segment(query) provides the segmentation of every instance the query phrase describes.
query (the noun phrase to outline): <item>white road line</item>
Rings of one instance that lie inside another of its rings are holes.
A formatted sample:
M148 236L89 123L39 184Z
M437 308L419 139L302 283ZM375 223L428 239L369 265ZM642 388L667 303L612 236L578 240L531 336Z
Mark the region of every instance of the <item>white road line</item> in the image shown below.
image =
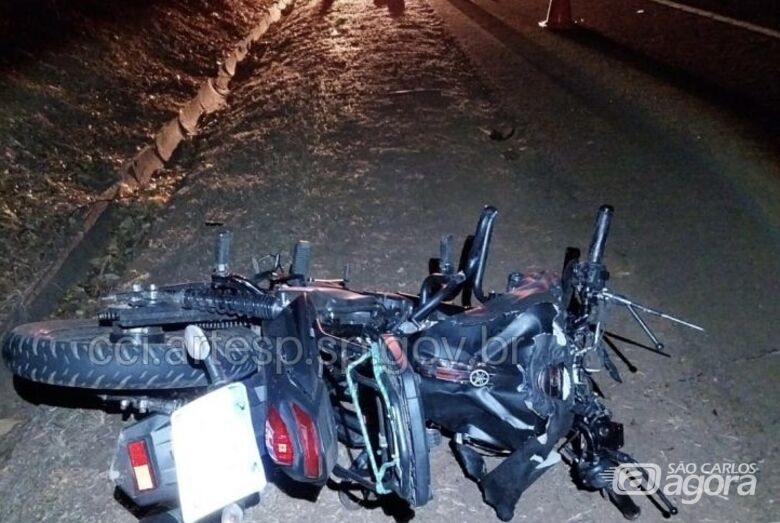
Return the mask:
M715 13L668 0L647 0L647 1L664 6L707 18L771 37L780 39L780 31L775 30Z

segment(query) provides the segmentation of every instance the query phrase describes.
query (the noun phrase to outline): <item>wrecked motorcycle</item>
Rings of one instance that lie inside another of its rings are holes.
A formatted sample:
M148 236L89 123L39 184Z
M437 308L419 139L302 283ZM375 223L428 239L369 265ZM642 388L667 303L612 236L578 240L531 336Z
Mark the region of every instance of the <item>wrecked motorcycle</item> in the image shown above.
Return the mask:
M44 321L16 327L5 340L2 356L15 376L35 382L94 390L104 400L134 414L139 421L122 429L110 474L121 494L139 508L157 510L172 520L190 522L210 517L239 522L243 506L253 502L266 483L266 471L279 470L295 481L321 486L334 477L346 503L358 503L376 495L394 494L415 508L432 499L429 451L445 434L466 475L478 483L484 498L502 520L510 519L523 491L564 455L580 488L602 491L628 519L639 516L639 508L629 496L615 490L609 476L621 465L640 466L621 449L624 434L598 396L592 373L602 367L619 382L620 377L605 348L605 310L612 305L624 306L661 353L664 347L639 313L653 314L697 329L701 328L641 305L608 290L603 255L613 210L605 205L599 212L586 260L569 248L560 279L545 273L509 275L506 293L484 292L483 283L496 209L485 207L474 235L466 239L458 264L453 259L452 236L445 236L418 294L356 291L348 288L348 270L341 280L318 280L310 274L311 245L304 241L295 246L290 267L283 268L279 254L265 271L258 261L250 278L229 271L230 231L217 234L214 270L208 282L141 287L111 295L96 321ZM660 491L653 501L667 515L678 511ZM488 472L484 455L501 457L501 463Z

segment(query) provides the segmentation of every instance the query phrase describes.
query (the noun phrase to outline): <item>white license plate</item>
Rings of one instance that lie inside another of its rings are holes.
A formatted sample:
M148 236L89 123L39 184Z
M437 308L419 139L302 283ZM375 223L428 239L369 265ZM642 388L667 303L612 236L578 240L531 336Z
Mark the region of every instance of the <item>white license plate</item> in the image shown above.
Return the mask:
M241 383L234 383L211 392L191 402L174 412L171 418L173 455L175 464L181 509L184 523L192 523L243 498L262 491L267 483L251 420L250 409L246 388Z

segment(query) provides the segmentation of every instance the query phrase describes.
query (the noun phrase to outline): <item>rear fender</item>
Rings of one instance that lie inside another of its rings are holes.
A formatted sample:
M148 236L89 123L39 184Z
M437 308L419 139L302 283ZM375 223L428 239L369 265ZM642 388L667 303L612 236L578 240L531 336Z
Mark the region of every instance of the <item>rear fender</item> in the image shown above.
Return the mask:
M293 465L278 467L294 480L314 484L324 484L336 464L337 442L335 419L327 387L323 379L323 370L317 341L311 328L316 317L308 296L300 295L278 318L267 323L265 332L271 342L272 363L266 366L266 374L268 381L268 403L278 411L290 434L294 450ZM320 474L316 477L307 476L304 472L303 459L303 447L293 410L295 404L313 420L317 431L320 463Z
M137 506L143 508L156 506L169 507L178 507L178 488L172 451L170 414L155 413L138 422L126 427L120 432L109 475L119 491ZM256 374L243 382L247 389L253 426L255 430L255 437L261 454L265 454L264 433L267 399L267 388L264 369L261 367ZM150 463L150 471L156 488L148 490L139 490L130 462L128 451L128 443L141 440L145 443Z
M175 469L172 453L170 415L155 414L125 428L120 432L114 457L109 474L117 489L139 507L148 507L157 505L170 507L178 505L178 494ZM148 490L139 490L131 466L127 447L129 442L142 440L145 444L150 460L150 471L156 488Z

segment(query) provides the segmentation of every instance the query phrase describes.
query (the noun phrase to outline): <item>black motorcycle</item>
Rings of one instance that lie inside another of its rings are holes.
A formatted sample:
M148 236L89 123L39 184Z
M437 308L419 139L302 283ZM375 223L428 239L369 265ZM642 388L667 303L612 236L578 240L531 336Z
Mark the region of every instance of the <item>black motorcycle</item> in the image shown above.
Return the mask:
M500 519L509 520L523 491L562 457L572 467L573 477L582 488L603 491L627 518L637 518L640 509L627 493L616 490L612 477L619 466L633 466L641 481L648 473L621 450L624 434L600 399L590 374L602 366L616 381L621 379L605 348L605 307L614 304L625 306L653 343L652 350L663 352L663 346L639 313L649 313L695 328L701 328L638 304L607 289L608 273L602 261L613 209L601 207L586 260L574 248L567 251L561 278L545 273L509 274L506 293L485 292L483 281L496 210L487 206L456 264L450 235L444 238L417 295L349 290L347 273L339 280L318 280L310 274L311 244L298 242L288 269L276 254L264 271L259 261L251 278L232 273L229 266L230 232L222 231L217 235L215 263L210 282L141 287L112 295L96 321L51 321L22 325L11 332L3 345L3 357L15 376L35 382L94 390L103 400L135 415L139 421L122 430L110 473L120 492L139 508L162 511L171 520L188 522L221 515L223 521L240 521L243 509L266 484L266 471L278 469L295 481L321 486L334 479L346 504L358 504L372 497L393 494L415 508L432 499L429 450L445 433L465 473L476 482ZM654 502L667 516L678 511L662 493L653 489ZM503 457L500 464L488 472L483 455Z

